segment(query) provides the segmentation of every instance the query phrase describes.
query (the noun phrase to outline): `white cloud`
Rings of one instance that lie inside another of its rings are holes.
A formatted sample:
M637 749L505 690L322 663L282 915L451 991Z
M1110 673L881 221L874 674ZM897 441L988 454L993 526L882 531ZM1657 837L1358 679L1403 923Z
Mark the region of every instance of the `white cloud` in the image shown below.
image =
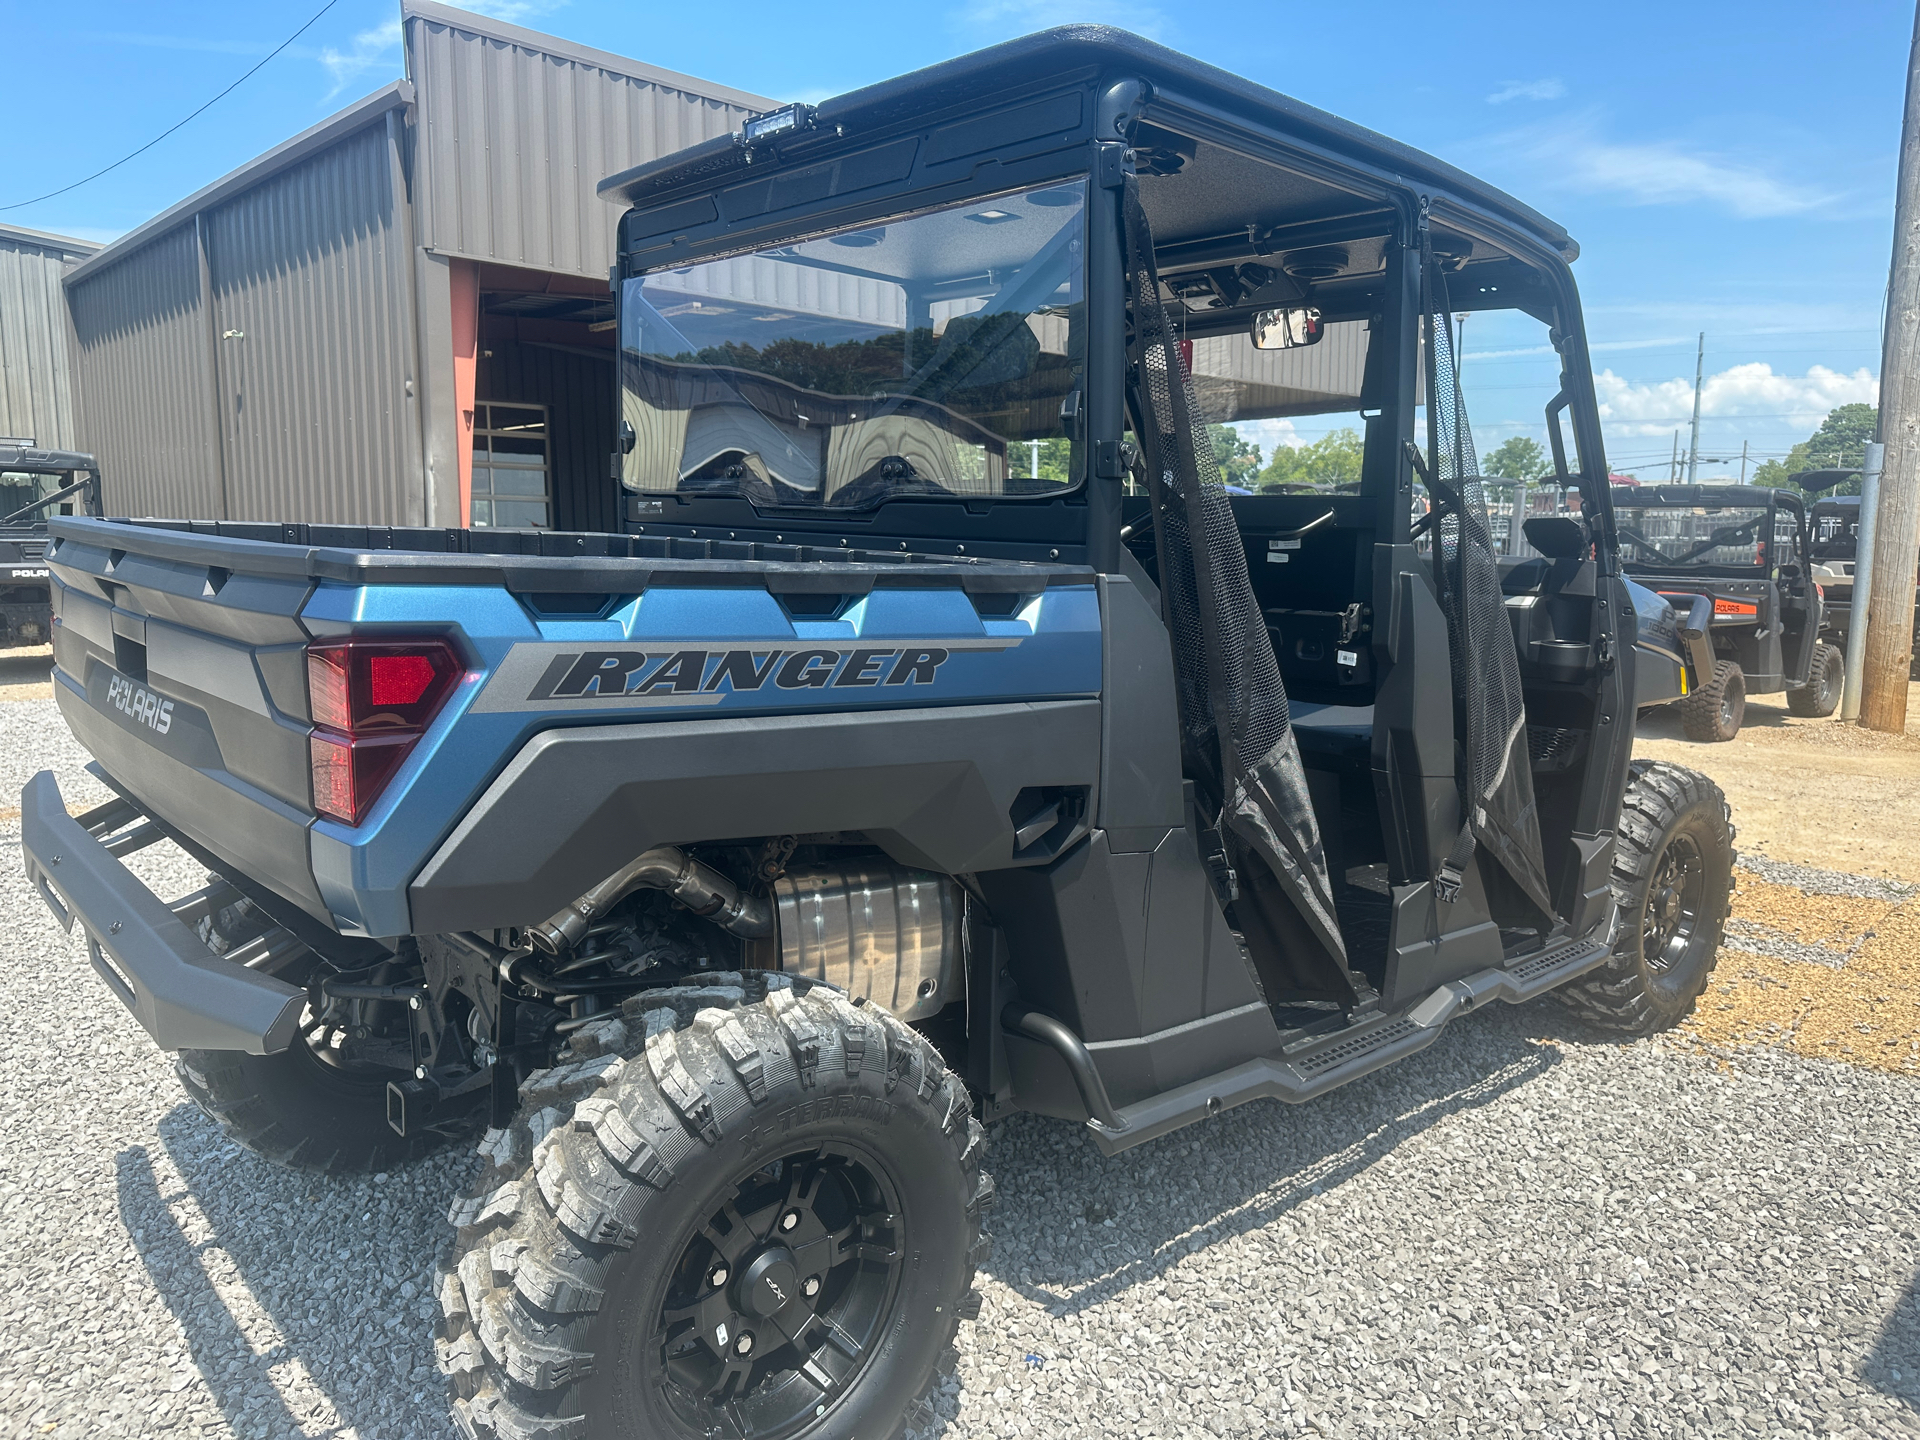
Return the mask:
M1259 447L1264 462L1272 457L1280 447L1300 449L1308 442L1298 433L1292 420L1284 418L1228 422L1241 438Z
M1549 101L1563 98L1567 92L1565 84L1557 77L1531 81L1506 81L1502 87L1486 97L1486 102L1490 104L1502 104L1515 100L1538 101Z
M1759 165L1678 139L1624 144L1601 135L1597 120L1591 117L1573 124L1526 128L1490 138L1482 148L1509 162L1515 159L1538 170L1538 183L1590 196L1608 195L1630 205L1708 204L1748 219L1798 214L1831 206L1838 197L1832 191L1776 175Z
M332 76L333 86L325 98L331 100L369 71L386 67L395 59L402 40L401 21L396 17L355 35L349 48L323 47L318 58ZM463 0L463 8L512 24L523 24L562 7L568 0Z
M1700 388L1702 416L1783 420L1805 428L1816 424L1832 409L1845 403L1876 403L1879 382L1865 367L1848 374L1816 364L1803 376L1775 374L1770 364L1758 362L1735 366L1707 377ZM1635 384L1617 376L1609 369L1594 375L1600 415L1612 434L1635 436L1666 434L1690 421L1695 387L1683 377L1649 384Z
M967 26L1016 35L1076 22L1094 22L1123 28L1153 38L1159 38L1167 28L1167 17L1155 6L1122 0L1091 7L1085 0L972 0L957 12L961 22Z
M249 56L266 54L272 47L271 42L264 42L125 32L99 32L82 38L111 43L154 48Z
M396 17L355 36L350 48L344 51L334 46L325 46L320 53L320 62L332 76L333 86L324 98L330 100L356 81L366 72L389 62L401 42L401 23Z

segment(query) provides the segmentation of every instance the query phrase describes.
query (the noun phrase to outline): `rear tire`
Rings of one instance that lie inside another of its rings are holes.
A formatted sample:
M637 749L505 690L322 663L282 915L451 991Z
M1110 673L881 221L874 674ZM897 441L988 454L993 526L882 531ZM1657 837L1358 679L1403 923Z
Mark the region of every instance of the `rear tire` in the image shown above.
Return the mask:
M1743 672L1737 663L1722 660L1716 662L1711 680L1679 703L1685 736L1692 742L1709 743L1730 741L1736 736L1743 722L1746 697Z
M1604 965L1554 993L1594 1027L1635 1037L1671 1028L1690 1013L1714 970L1730 904L1735 833L1725 796L1711 779L1695 771L1662 762L1634 761L1617 829L1611 884L1620 915L1613 954Z
M927 1394L952 1363L958 1321L978 1306L969 1286L989 1247L978 1226L993 1187L980 1168L985 1138L966 1090L927 1041L883 1010L796 978L754 970L636 996L616 1015L577 1031L561 1063L527 1081L513 1126L482 1141L488 1168L449 1213L458 1233L437 1282L444 1316L435 1350L452 1383L454 1421L471 1440L693 1440L823 1434L881 1440L933 1418Z
M288 1051L260 1057L239 1052L182 1050L174 1065L187 1094L236 1142L274 1164L294 1169L333 1174L380 1172L414 1161L477 1132L481 1116L475 1112L437 1117L434 1125L400 1137L387 1122L387 1081L404 1077L404 1072L346 1073L315 1056L305 1040L297 1037Z
M1833 646L1822 642L1816 648L1810 663L1807 684L1787 691L1787 702L1790 713L1802 717L1822 718L1832 715L1840 704L1844 682L1844 656Z

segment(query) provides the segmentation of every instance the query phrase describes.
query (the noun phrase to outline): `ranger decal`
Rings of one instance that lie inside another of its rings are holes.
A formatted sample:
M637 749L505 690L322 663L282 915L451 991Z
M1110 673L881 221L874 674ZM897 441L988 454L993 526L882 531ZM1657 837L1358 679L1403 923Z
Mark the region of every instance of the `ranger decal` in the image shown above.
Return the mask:
M718 703L730 694L759 692L768 696L846 689L906 690L934 684L939 671L959 651L1005 651L1021 643L1018 638L945 637L937 640L765 644L730 648L724 640L700 649L681 641L682 648L621 644L590 646L579 643L523 642L515 644L473 707L480 711L647 706L704 706Z

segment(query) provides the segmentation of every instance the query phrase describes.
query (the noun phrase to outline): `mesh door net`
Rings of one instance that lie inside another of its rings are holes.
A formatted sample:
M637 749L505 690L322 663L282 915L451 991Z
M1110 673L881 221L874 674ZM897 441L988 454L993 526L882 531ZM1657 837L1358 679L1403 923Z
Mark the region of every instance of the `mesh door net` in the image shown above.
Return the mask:
M1466 822L1435 879L1436 892L1448 902L1457 895L1477 844L1494 857L1532 904L1551 920L1554 913L1546 876L1527 746L1525 711L1516 654L1501 589L1484 490L1459 384L1445 278L1434 263L1429 234L1422 230L1424 311L1427 318L1426 381L1430 485L1445 508L1435 530L1433 557L1437 589L1449 630L1451 672L1461 744L1459 757L1461 800Z
M1245 553L1212 447L1198 424L1191 380L1159 293L1151 236L1135 179L1128 177L1123 195L1133 313L1132 362L1136 370L1135 411L1153 509L1162 594L1173 639L1185 765L1198 790L1212 789L1225 849L1246 887L1234 912L1243 931L1263 932L1276 964L1292 966L1296 990L1344 997L1351 994L1326 863L1275 654L1249 581Z

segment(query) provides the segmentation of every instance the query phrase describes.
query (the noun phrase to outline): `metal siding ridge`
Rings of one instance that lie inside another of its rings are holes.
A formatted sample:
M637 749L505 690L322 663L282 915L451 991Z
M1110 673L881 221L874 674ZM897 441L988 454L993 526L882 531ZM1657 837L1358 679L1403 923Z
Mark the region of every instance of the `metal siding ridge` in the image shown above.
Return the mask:
M12 243L58 251L78 257L90 256L103 248L102 243L0 222L0 243Z
M634 66L614 67L562 47L544 45L529 32L496 33L497 27L475 26L442 7L409 8L408 53L430 134L420 156L432 202L422 207L418 244L435 254L601 278L614 261L613 218L593 192L598 175L640 157L665 153L701 137L732 132L753 110L694 87L676 88Z
M266 152L163 211L105 247L67 273L65 279L68 286L127 257L156 236L190 218L195 212L215 206L292 166L391 109L412 104L415 92L410 80L397 80Z
M244 400L234 424L233 510L236 518L385 524L405 521L409 513L404 403L411 308L398 291L402 216L397 213L388 130L380 125L363 131L225 205L214 216L215 289L222 328L244 332L221 347L230 390Z
M402 20L418 18L480 37L495 39L579 65L596 68L655 87L676 90L758 113L777 108L782 102L639 61L428 0L402 0Z
M76 347L75 360L80 392L78 440L102 460L109 507L120 513L206 518L219 514L218 470L205 423L217 402L206 369L209 298L200 283L199 242L192 222L150 239L118 265L66 289ZM165 392L153 382L156 375L172 378Z

